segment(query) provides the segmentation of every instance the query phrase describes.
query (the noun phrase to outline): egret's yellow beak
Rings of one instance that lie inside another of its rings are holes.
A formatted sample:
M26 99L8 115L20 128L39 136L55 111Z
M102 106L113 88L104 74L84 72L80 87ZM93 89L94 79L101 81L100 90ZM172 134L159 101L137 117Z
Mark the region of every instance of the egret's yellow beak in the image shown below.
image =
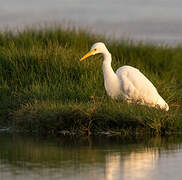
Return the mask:
M79 60L81 61L94 54L96 50L97 49L94 49L90 51Z

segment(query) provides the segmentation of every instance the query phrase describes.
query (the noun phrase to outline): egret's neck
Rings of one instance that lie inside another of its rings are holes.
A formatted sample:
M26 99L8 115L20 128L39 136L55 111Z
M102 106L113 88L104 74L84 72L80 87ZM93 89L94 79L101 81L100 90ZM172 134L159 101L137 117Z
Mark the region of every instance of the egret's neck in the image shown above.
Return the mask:
M104 60L103 62L103 66L104 82L105 88L109 96L110 96L114 99L119 97L120 95L120 82L117 76L113 70L111 66L111 60L112 62L111 55L109 52L105 52L107 53L103 53Z
M104 57L103 65L103 69L104 77L107 73L109 76L109 74L113 75L113 72L115 74L111 66L111 62L112 60L111 55L108 50L107 52L103 53L103 59Z

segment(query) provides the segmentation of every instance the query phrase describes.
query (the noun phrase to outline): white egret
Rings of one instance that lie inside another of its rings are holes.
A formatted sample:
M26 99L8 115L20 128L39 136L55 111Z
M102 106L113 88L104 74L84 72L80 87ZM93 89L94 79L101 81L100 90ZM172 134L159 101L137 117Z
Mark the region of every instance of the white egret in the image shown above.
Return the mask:
M100 53L102 54L104 59L103 62L103 66L104 84L108 95L113 99L120 99L120 98L130 103L130 102L134 102L138 103L152 107L156 107L167 111L169 110L169 106L159 94L157 90L151 82L137 69L131 66L125 65L119 68L115 73L112 68L111 65L112 58L110 53L103 42L98 42L93 45L88 53L79 60L81 61L92 55L94 55Z

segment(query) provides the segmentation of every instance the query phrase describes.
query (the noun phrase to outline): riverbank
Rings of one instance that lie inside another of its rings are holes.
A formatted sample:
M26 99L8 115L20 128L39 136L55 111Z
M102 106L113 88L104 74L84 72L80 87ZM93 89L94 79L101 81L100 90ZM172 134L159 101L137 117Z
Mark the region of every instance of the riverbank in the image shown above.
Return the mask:
M80 134L89 134L99 132L110 132L128 134L143 133L162 134L182 131L182 80L182 47L155 46L155 45L142 43L134 44L130 41L126 42L121 40L115 41L110 40L82 31L76 32L73 30L62 30L61 28L54 29L44 29L40 30L30 29L14 34L12 32L0 33L0 127L12 127L15 131L48 134L56 134L64 130ZM112 65L114 70L123 65L127 64L137 68L150 79L157 88L160 94L169 104L170 110L167 112L143 106L114 101L107 96L103 83L102 64L102 56L97 56L93 57L85 62L78 61L90 48L92 44L99 41L104 42L107 46L112 55L113 60Z

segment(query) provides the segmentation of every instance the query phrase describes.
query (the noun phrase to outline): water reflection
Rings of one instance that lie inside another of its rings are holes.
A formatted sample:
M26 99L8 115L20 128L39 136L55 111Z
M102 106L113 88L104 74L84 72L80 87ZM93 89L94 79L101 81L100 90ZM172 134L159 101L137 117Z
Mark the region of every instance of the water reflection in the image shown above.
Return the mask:
M158 151L154 150L149 150L142 152L132 153L124 160L124 164L123 171L125 172L124 177L124 179L132 179L132 177L134 177L133 179L139 180L140 179L149 179L151 176L153 171L156 167L159 156ZM130 175L132 174L136 174L134 176Z
M106 180L112 180L116 178L116 176L117 178L119 173L120 175L121 165L121 155L118 153L110 153L112 154L108 154L106 157L106 169L105 173L106 177Z
M58 138L44 139L25 137L24 138L20 137L4 136L0 135L0 180L10 180L15 179L19 180L24 179L28 180L39 179L55 179L76 180L85 179L89 180L93 179L120 180L118 179L129 180L127 179L134 180L172 179L177 179L181 176L182 150L181 143L182 145L182 137L178 137L142 139L134 139L112 138L102 138L90 139L84 138L80 139L70 138Z

